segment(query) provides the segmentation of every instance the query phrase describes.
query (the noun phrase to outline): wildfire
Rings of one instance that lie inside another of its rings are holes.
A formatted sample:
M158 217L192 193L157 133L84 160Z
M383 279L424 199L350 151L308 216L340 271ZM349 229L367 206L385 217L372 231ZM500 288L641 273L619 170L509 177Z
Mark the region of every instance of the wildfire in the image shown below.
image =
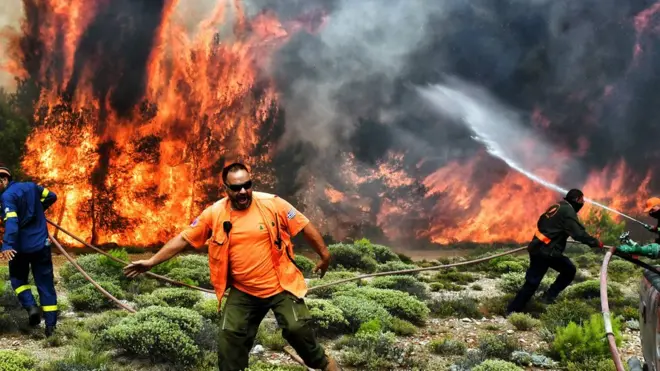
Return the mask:
M61 195L50 215L60 224L90 242L140 246L162 243L186 226L204 207L220 197L220 170L227 162L241 158L257 169L258 183L268 189L277 183L273 163L277 151L272 138L278 131L278 89L269 72L273 54L297 32L314 32L329 19L322 11L285 22L269 11L248 18L240 0L219 0L201 21L191 22L183 1L163 0L136 10L130 0L24 0L26 17L21 33L11 37L8 67L15 76L34 78L41 90L34 114L37 125L30 135L23 165L29 174ZM443 244L461 241L485 242L505 241L526 242L533 236L539 214L561 197L482 153L472 158L450 161L428 171L430 159L414 165L407 163L405 151L391 151L375 164L361 164L352 153L343 153L327 172L327 180L296 172L307 186L300 194L304 213L339 240L376 227L390 240L405 241L420 238ZM642 209L652 174L636 180L623 161L590 174L584 183L569 186L582 188L587 196L621 211ZM587 138L577 138L578 147L574 153L562 152L548 162L560 166L570 158L584 156L590 148ZM660 8L656 3L633 20L639 36ZM540 105L531 112L534 125L540 131L554 126ZM562 182L560 172L551 168L534 168L536 174L552 182ZM521 153L533 153L535 142L520 144ZM637 192L629 192L629 180L639 181ZM603 95L610 96L617 87L608 85ZM584 92L576 92L566 99L581 99ZM60 236L66 243L77 245L71 238ZM587 214L592 206L587 205L581 215Z

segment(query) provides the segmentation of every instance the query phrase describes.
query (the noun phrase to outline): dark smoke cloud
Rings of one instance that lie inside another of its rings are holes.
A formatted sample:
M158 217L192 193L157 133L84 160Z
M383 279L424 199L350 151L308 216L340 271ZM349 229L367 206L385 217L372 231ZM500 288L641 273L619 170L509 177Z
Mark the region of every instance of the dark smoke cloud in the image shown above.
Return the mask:
M344 1L332 1L327 24L319 33L298 35L280 51L274 69L286 116L285 143L303 141L315 149L312 158L321 161L343 150L352 150L366 163L383 156L388 149L407 149L413 158L433 157L442 162L478 149L464 128L440 124L437 117L427 112L410 86L442 82L446 76L454 76L484 87L512 108L530 114L536 108L552 122L544 134L551 143L576 152L585 138L591 144L583 160L593 167L600 168L622 157L642 172L648 167L649 155L655 152L652 142L659 133L649 122L658 109L654 90L657 64L652 62L657 51L657 35L649 33L640 39L644 50L635 62L633 56L637 36L634 26L634 17L655 2L642 0L623 2L610 0L560 1L393 1ZM278 9L289 14L298 2L278 1Z
M151 53L156 30L162 21L162 13L166 0L118 0L101 5L96 15L81 37L76 53L73 75L67 88L67 94L72 97L84 72L93 71L92 81L94 93L101 103L108 99L113 110L123 117L128 116L136 105L143 97L146 84L146 72L148 59Z

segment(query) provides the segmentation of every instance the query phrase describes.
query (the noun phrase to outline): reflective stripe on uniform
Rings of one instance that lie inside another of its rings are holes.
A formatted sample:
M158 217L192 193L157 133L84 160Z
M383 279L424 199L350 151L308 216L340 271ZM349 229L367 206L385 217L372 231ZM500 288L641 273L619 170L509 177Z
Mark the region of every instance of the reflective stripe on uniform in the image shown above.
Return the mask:
M32 287L29 285L23 285L15 289L15 292L17 295L24 291L28 290Z
M551 241L551 239L546 236L538 230L535 232L535 236L540 240L546 244L549 244Z
M40 201L43 202L44 202L49 193L49 190L46 188L44 188L44 190L42 192Z
M59 310L57 305L50 305L48 306L43 306L42 309L45 312L51 312Z
M4 220L5 221L9 218L17 218L18 216L16 212L8 212L5 217Z

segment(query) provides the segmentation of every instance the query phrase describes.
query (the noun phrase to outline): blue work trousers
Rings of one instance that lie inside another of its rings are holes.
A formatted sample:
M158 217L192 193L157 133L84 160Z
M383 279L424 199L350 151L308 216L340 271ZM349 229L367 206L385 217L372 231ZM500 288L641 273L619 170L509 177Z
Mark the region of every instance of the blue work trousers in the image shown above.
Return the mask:
M44 246L44 248L32 253L20 253L19 251L9 263L9 271L11 284L23 308L29 308L37 305L29 284L29 274L31 269L38 293L45 323L48 326L56 326L58 314L57 300L57 296L54 285L54 273L50 246Z

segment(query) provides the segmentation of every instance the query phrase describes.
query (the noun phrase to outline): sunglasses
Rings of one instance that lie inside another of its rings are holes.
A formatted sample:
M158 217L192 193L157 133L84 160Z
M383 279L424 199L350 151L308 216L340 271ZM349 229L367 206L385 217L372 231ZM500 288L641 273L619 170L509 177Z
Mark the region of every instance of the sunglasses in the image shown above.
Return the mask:
M252 186L253 185L252 180L250 180L242 184L235 184L229 185L228 183L227 187L232 191L235 192L239 192L244 188L245 190L249 190Z

